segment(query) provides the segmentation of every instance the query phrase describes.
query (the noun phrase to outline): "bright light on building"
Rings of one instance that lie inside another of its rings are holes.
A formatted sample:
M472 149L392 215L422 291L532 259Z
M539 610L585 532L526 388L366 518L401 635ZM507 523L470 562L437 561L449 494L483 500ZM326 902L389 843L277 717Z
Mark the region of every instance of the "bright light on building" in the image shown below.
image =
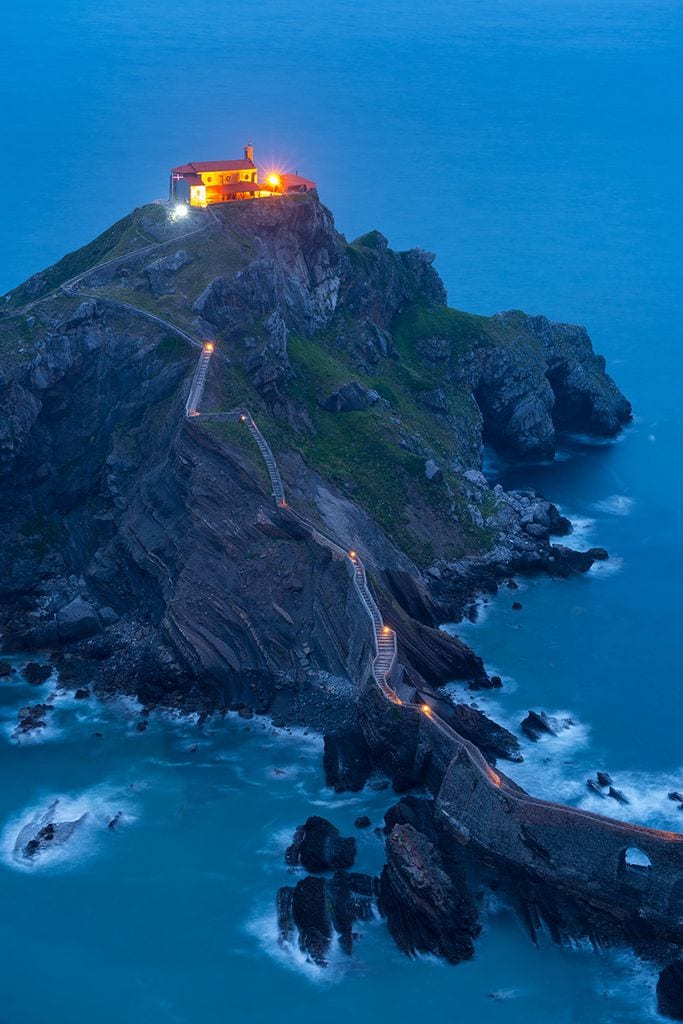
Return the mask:
M188 216L189 211L189 207L185 204L181 203L177 203L173 208L171 216L173 220L177 220L182 219Z
M281 182L280 176L274 173L268 175L267 180L268 184L274 187L279 187Z

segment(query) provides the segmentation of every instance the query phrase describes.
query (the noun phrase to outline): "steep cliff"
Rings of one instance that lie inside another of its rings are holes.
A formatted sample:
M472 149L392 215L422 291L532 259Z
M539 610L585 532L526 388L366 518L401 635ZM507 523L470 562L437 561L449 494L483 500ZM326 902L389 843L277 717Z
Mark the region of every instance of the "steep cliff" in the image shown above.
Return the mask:
M557 431L568 429L613 436L630 417L629 405L607 375L584 330L515 312L482 318L450 309L431 254L418 250L394 253L377 231L349 243L336 231L330 212L311 195L222 206L175 222L162 204L138 209L89 245L5 296L0 307L0 478L11 499L0 508L0 618L7 643L78 652L101 685L135 691L145 700L253 708L324 725L353 718L357 682L367 671L371 653L368 621L343 567L296 520L275 510L256 444L235 422L184 419L184 401L196 358L191 338L218 341L203 403L205 412L248 405L275 452L291 506L343 545L359 548L384 611L396 623L403 659L419 682L483 676L481 661L465 646L432 629L444 616L455 617L475 588L517 568L568 571L589 566L549 540L569 526L545 500L491 488L480 471L485 437L518 457L549 456L555 451Z

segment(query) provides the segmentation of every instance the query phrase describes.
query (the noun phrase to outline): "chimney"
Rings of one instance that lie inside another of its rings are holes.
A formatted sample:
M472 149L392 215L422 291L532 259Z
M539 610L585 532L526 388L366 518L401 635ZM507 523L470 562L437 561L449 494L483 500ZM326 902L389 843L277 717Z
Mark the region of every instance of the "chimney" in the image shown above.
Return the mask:
M244 148L245 159L253 162L253 145L249 142Z

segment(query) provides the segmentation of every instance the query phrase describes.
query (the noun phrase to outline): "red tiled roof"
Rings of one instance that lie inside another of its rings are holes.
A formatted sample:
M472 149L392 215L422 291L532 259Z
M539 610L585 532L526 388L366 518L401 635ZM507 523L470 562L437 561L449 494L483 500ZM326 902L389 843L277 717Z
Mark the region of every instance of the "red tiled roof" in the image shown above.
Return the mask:
M280 176L282 184L285 188L304 185L311 189L316 188L316 182L295 174L284 173Z
M244 158L237 160L231 160L200 162L190 163L172 168L171 173L184 175L205 172L226 171L255 170L256 166L252 161Z
M213 190L218 189L223 193L253 192L258 191L267 191L267 186L263 184L259 184L254 182L240 181L213 186L210 185L206 187Z

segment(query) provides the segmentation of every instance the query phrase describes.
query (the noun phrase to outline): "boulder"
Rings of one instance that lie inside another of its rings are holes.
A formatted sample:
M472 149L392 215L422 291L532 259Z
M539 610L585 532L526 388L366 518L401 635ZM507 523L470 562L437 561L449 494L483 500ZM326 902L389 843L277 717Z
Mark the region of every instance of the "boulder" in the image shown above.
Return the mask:
M9 676L15 672L15 669L8 663L0 660L0 678L5 678Z
M425 477L429 483L440 483L443 479L443 473L440 467L432 460L428 459L425 464Z
M57 623L60 642L66 644L82 640L99 632L101 625L98 615L92 605L80 597L76 597L57 613Z
M683 960L677 959L668 964L660 973L656 988L657 998L657 1006L659 1013L673 1020L683 1021Z
M371 823L370 818L366 815L360 815L355 819L354 823L356 827L362 829L370 827Z
M316 873L350 867L354 863L356 852L356 840L352 837L344 838L333 824L320 816L310 816L305 823L297 828L292 843L285 852L285 860L290 865L304 867L306 871Z
M379 395L373 390L365 388L357 382L351 381L341 386L333 393L319 403L324 410L332 412L342 412L365 411L379 400Z
M598 784L602 787L606 787L611 785L612 781L611 777L608 772L603 771L599 771L596 773L596 777Z
M90 692L89 688L85 687L77 688L74 694L74 698L78 700L84 700L90 698Z
M33 662L29 662L22 668L22 674L28 683L32 685L40 685L46 681L52 675L52 669L50 665Z

